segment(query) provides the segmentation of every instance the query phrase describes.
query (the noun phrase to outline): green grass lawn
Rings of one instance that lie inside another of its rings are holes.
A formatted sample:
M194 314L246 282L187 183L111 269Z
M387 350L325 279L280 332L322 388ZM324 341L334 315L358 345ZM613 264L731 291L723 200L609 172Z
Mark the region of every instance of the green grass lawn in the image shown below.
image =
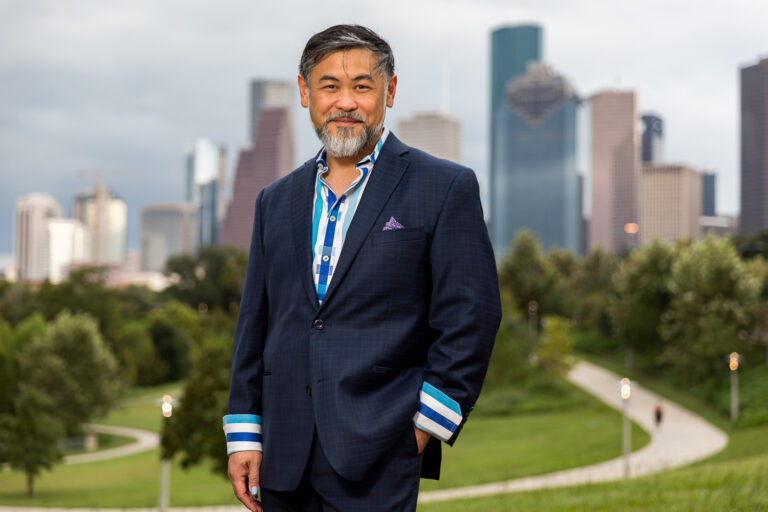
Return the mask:
M467 424L459 440L453 448L444 447L443 478L440 482L424 481L423 490L483 483L536 474L591 463L618 456L620 451L620 415L575 388L562 410L500 416L475 414ZM54 506L69 507L150 507L156 505L159 469L158 452L154 450L142 454L105 461L69 466L59 465L36 480L36 498L26 498L23 474L6 471L0 473L0 505ZM226 479L212 473L206 465L198 466L187 471L174 464L171 480L171 505L178 506L237 504ZM170 388L152 390L132 397L99 423L134 426L159 430L161 417L155 399ZM634 438L636 448L648 442L648 435L636 428Z
M731 432L731 441L726 449L711 458L683 468L658 475L619 482L494 496L483 498L426 504L419 507L419 512L441 511L482 512L512 511L545 512L589 511L594 512L642 512L759 511L768 510L768 425Z

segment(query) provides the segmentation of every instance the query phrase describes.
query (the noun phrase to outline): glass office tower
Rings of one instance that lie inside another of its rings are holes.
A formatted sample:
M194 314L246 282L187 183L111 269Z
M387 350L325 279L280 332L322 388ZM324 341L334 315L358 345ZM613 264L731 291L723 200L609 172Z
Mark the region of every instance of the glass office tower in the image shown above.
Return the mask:
M505 92L507 86L525 73L529 62L540 62L542 58L542 28L537 25L528 24L499 27L491 33L491 61L490 152L489 182L491 203L489 208L491 212L490 227L494 233L494 226L498 225L499 229L505 229L505 218L494 218L498 196L495 192L500 170L500 166L496 159L498 142L508 139L508 134L497 133L498 127L497 117L506 111ZM505 253L505 247L498 247L496 240L493 240L497 255Z
M544 64L532 63L524 75L509 84L505 92L505 103L497 110L494 142L496 169L492 191L492 234L494 247L497 257L503 257L519 229L528 228L538 236L545 248L562 247L577 253L581 252L581 232L582 226L580 178L578 173L576 128L580 101L569 82Z

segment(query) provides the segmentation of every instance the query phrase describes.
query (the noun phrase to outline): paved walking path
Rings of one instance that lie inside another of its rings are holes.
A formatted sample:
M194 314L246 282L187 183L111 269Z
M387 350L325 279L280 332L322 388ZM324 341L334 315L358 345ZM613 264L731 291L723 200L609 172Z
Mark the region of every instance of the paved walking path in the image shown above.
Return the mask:
M152 449L158 446L160 437L157 433L150 431L140 429L118 426L113 426L93 424L87 424L84 428L87 432L107 434L133 438L137 441L133 443L111 449L102 450L94 452L77 454L64 457L64 464L75 464L98 461L130 455Z
M655 473L678 467L709 456L723 449L728 441L727 435L697 415L633 383L629 416L652 435L650 443L630 456L630 476L640 476ZM624 463L623 457L587 466L536 476L489 484L420 493L419 501L423 503L547 488L569 486L623 479ZM622 405L619 393L619 376L587 362L580 361L575 364L568 376L569 380L614 408L620 409ZM129 510L133 512L150 512L157 509L60 509L35 507L0 507L0 512L116 512L120 510ZM102 452L75 456L96 455L136 447L134 453L157 446L157 434L141 430L98 425L99 432L127 435L150 433L154 435L153 445L148 448L138 448L138 443ZM241 506L213 506L209 507L173 507L173 512L239 512L245 509ZM653 413L654 406L659 401L663 402L664 418L660 429L655 427ZM149 437L142 437L144 443L150 443Z
M630 455L630 476L648 475L684 465L707 457L723 449L729 440L726 434L697 415L633 383L628 415L651 435L650 444ZM624 477L624 459L621 457L600 463L541 475L482 485L421 493L419 502L430 502L530 490L618 480ZM619 390L619 376L592 364L581 361L575 364L568 376L570 381L614 408L621 409L622 405ZM657 430L653 413L655 405L660 400L663 404L664 413L662 425Z

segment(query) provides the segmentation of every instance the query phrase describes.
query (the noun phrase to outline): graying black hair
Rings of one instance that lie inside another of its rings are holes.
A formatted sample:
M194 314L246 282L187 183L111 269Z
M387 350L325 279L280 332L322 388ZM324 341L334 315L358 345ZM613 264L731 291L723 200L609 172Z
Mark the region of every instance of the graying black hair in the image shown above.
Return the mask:
M377 56L377 63L375 71L382 72L388 80L394 75L394 58L392 50L389 44L369 28L358 25L335 25L313 35L307 43L303 51L299 65L299 72L305 81L309 82L309 75L319 61L332 52L360 48L368 49Z

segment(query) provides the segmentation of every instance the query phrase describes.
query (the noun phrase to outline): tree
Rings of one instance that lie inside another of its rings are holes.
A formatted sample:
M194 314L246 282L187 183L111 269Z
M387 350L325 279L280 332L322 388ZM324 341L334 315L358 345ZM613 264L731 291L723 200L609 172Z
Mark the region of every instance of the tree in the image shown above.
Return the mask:
M39 390L25 383L20 383L14 402L13 413L0 413L0 461L5 461L12 469L25 472L27 479L27 493L30 498L34 495L34 480L43 469L50 469L54 463L60 459L61 455L57 447L57 441L64 435L64 425L49 411L55 411L51 398Z
M110 347L118 362L121 373L127 384L144 386L161 383L168 372L168 368L161 360L157 354L151 337L143 323L132 322L122 325L116 334Z
M48 329L45 335L34 338L19 354L20 377L32 388L49 397L51 401L53 414L60 420L67 434L77 434L80 425L95 415L105 414L117 398L119 390L119 375L114 357L104 343L94 319L85 313L74 314L64 311L57 316Z
M162 382L178 380L186 376L188 372L190 352L194 344L201 344L204 334L198 313L187 306L172 300L166 307L151 314L148 322L147 331L151 338L157 355L165 367L165 371L162 377Z
M537 302L539 314L548 314L561 312L562 306L562 296L559 291L557 275L546 257L538 240L533 233L528 230L521 230L516 236L507 256L500 264L499 277L501 288L510 292L520 313L527 317L529 304L533 301Z
M169 276L173 284L166 289L164 293L167 297L183 302L197 309L205 310L219 308L228 311L234 311L239 303L242 292L242 286L248 257L246 253L233 247L207 246L201 248L196 255L182 255L170 258L166 265L165 274Z
M671 297L669 282L673 264L677 255L675 247L657 239L649 245L634 251L621 263L613 279L615 293L611 300L609 309L611 318L612 331L622 346L638 354L652 366L664 346L659 331L663 315L669 307Z
M663 360L673 368L678 379L697 384L706 393L711 393L716 384L712 377L722 373L725 355L732 351L742 352L749 347L737 336L742 329L749 331L754 320L752 314L756 309L762 287L763 275L756 275L757 267L746 265L739 257L729 240L715 238L710 236L683 250L673 265L669 282L671 297L669 309L662 317L661 334L665 344Z
M45 281L41 286L37 294L37 300L40 310L48 321L54 318L61 312L67 310L76 313L87 313L96 320L101 332L107 337L116 331L121 319L120 308L117 291L106 286L106 275L107 269L103 267L85 267L73 271L64 282L55 285Z
M169 421L165 423L162 435L162 446L164 457L170 457L180 453L182 466L187 467L198 463L206 457L214 462L213 471L222 476L226 475L227 461L226 450L223 449L222 417L227 411L232 348L232 336L228 334L217 333L208 337L202 346L194 353L189 374L184 386L183 396Z
M569 333L570 329L568 320L560 317L548 316L543 323L544 328L535 350L533 359L536 370L546 377L557 378L564 378L570 366L569 359L572 353L573 343Z
M606 335L610 334L610 324L608 312L608 305L612 289L612 279L617 267L616 257L601 248L596 248L584 258L578 262L573 278L570 283L572 292L579 299L575 302L573 316L577 325L584 329L591 330L598 330Z

